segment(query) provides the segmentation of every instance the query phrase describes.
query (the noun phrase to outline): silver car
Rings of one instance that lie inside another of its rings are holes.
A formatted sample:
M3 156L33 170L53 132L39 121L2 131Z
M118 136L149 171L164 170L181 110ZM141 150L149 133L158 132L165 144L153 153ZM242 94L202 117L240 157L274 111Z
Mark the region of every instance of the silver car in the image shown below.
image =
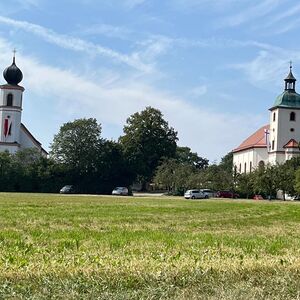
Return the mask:
M215 197L215 192L213 190L207 189L200 189L200 190L203 194L204 192L205 198Z
M199 190L187 190L184 195L185 199L201 199L206 198L204 193Z
M112 191L112 195L121 195L125 196L128 195L128 188L126 187L117 187Z

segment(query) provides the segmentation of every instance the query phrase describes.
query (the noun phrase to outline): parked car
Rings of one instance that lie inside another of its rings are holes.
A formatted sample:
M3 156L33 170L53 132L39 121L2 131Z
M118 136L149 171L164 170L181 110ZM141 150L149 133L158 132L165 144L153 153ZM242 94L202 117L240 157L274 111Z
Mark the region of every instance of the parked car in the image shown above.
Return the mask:
M187 190L184 195L185 199L198 199L209 198L207 197L206 197L204 193L199 190Z
M200 189L201 192L205 194L205 198L215 197L213 196L215 196L215 192L213 190L207 189Z
M253 199L256 200L264 200L263 196L258 194L259 195L254 195Z
M67 185L65 186L60 189L60 193L63 194L69 194L76 193L76 190L74 186L72 185Z
M285 196L285 200L292 201L296 200L295 199L295 195L287 194L286 192Z
M112 191L112 195L118 195L127 196L128 194L128 188L126 187L117 187Z
M218 191L216 195L216 197L223 198L238 198L239 196L240 195L231 191Z

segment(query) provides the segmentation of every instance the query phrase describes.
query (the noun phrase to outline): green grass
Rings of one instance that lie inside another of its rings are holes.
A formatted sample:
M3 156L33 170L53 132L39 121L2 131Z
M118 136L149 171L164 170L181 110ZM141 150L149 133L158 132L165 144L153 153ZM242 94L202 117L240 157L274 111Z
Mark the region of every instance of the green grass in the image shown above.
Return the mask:
M181 198L149 198L28 194L1 193L0 198L0 299L263 299L300 299L300 203L227 200L185 200Z

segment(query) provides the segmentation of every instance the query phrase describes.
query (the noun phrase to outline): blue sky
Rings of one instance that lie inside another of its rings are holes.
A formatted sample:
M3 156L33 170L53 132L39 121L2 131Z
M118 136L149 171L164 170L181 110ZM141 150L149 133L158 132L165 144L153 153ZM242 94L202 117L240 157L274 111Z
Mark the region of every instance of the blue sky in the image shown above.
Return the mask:
M296 78L300 69L300 43L297 37L300 24L300 3L293 0L130 0L12 0L0 2L0 66L2 70L12 62L12 48L17 48L17 65L22 69L24 76L22 84L26 88L23 105L23 122L47 150L61 124L76 118L95 117L102 126L102 137L118 140L128 116L149 106L160 109L171 126L178 131L179 145L188 146L201 156L209 158L211 162L219 159L234 148L253 131L268 122L270 108L276 97L283 89L283 79L288 74L289 61L293 60L294 74Z

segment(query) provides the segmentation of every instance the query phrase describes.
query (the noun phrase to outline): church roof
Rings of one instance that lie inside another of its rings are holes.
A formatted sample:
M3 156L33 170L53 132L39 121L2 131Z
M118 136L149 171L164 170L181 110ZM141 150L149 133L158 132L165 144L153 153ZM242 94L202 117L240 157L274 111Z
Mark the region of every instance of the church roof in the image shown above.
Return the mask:
M291 91L287 90L277 97L273 106L273 108L277 107L296 108L300 108L300 96L298 93Z
M15 56L14 55L12 64L3 71L3 75L8 84L13 85L17 85L22 81L23 77L22 71L16 66L15 60Z
M285 79L285 81L296 81L296 79L293 74L291 70L290 71L288 75Z
M245 140L235 149L233 150L234 154L236 152L253 148L267 148L266 139L266 131L270 130L269 129L269 125L265 125L259 129Z
M277 97L273 106L271 110L278 107L289 108L300 108L300 96L295 90L295 85L296 79L293 74L292 71L292 64L290 64L290 71L287 77L284 79L285 83L285 89L283 93L278 96Z
M299 146L299 145L297 141L293 139L290 139L290 141L282 147L285 148L297 148L298 150Z

